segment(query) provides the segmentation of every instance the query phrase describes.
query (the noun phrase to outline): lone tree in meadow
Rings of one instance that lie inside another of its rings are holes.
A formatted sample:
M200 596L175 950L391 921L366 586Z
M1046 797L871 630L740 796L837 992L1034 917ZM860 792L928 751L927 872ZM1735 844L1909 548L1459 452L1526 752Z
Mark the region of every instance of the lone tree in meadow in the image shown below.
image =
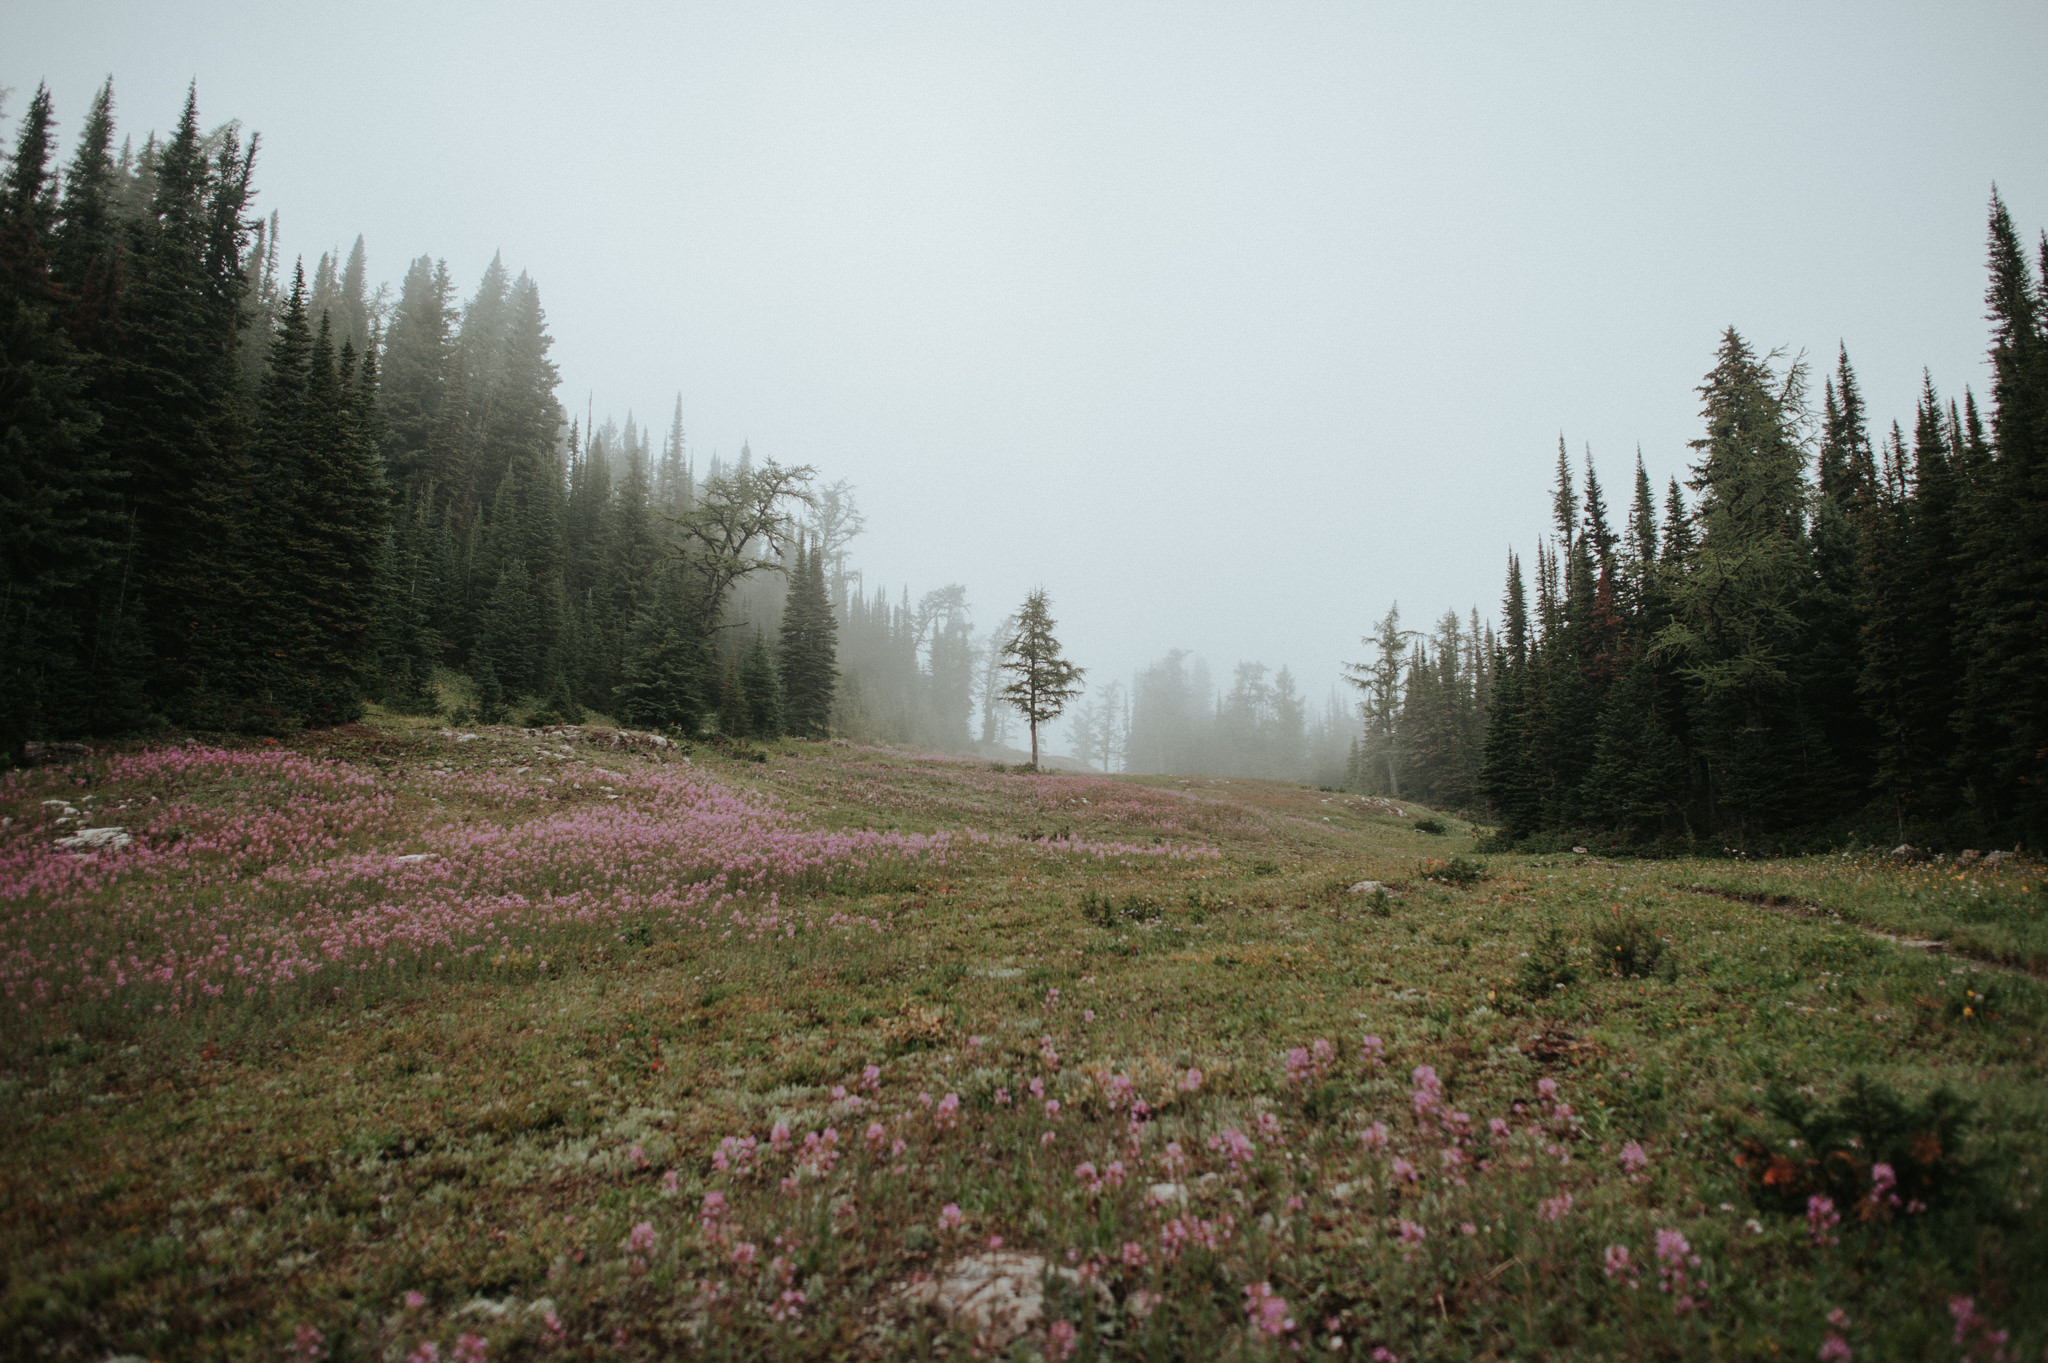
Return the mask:
M1050 617L1046 595L1042 589L1031 593L1018 615L1014 630L1003 643L1001 667L1012 678L1002 687L1001 696L1024 716L1031 730L1031 764L1035 770L1039 762L1038 725L1056 719L1070 701L1082 692L1078 683L1085 672L1061 656L1061 645L1053 633L1056 622Z

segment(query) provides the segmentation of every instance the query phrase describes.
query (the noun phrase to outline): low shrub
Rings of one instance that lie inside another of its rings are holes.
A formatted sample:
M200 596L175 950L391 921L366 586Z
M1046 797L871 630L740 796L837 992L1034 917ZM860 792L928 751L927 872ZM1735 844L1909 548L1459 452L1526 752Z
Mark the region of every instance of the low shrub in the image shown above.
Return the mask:
M1766 1094L1765 1111L1791 1137L1750 1133L1738 1138L1734 1159L1752 1198L1759 1206L1783 1212L1813 1214L1816 1198L1825 1198L1839 1215L1865 1221L1934 1210L1968 1193L1977 1165L1963 1153L1968 1129L1975 1121L1975 1106L1942 1085L1911 1103L1885 1084L1858 1073L1841 1096L1826 1106L1777 1082Z
M1658 977L1668 979L1676 977L1676 955L1645 921L1636 915L1616 910L1608 919L1595 925L1591 933L1595 948L1595 958L1606 971L1624 978Z
M1552 925L1542 934L1519 966L1516 985L1518 991L1534 1001L1548 998L1576 981L1576 971L1571 967L1569 944L1561 928Z

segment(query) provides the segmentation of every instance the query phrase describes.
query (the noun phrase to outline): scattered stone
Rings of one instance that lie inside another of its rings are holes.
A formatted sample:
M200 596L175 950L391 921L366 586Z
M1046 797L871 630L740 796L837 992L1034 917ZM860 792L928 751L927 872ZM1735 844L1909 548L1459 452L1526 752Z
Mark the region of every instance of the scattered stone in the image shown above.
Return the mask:
M1958 858L1959 864L1967 866L1977 864L1982 858L1982 853L1977 849L1963 849Z
M38 766L80 760L91 756L93 750L85 744L73 742L55 742L29 741L22 746L23 765Z
M94 852L106 849L118 849L128 846L133 839L125 829L115 826L80 829L76 834L56 840L58 846L77 853Z
M499 1301L479 1295L453 1313L459 1317L469 1316L495 1320L501 1320L519 1308L519 1298L509 1295Z
M587 735L587 741L597 745L620 750L640 750L665 751L675 746L672 741L661 735L649 732L621 729L603 733L592 733Z
M1926 854L1923 850L1903 842L1889 853L1890 858L1896 861L1907 862L1915 862L1925 859Z
M903 1303L930 1308L948 1327L972 1333L978 1350L1001 1354L1018 1340L1041 1335L1046 1325L1045 1294L1050 1279L1079 1294L1085 1286L1076 1270L1052 1266L1039 1255L1012 1251L988 1251L954 1261L939 1278L913 1282L899 1291ZM1095 1292L1098 1311L1106 1315L1114 1310L1114 1300L1099 1279L1085 1285Z
M1584 846L1575 846L1571 849L1574 854L1583 855L1588 854L1588 848Z
M1362 880L1353 884L1349 888L1349 893L1356 894L1374 894L1386 890L1384 883L1374 880Z
M393 858L394 864L417 864L438 858L439 854L424 852L419 853L400 855Z
M1983 863L1986 867L1997 867L2014 858L2015 853L2003 850L1995 850L1984 854Z

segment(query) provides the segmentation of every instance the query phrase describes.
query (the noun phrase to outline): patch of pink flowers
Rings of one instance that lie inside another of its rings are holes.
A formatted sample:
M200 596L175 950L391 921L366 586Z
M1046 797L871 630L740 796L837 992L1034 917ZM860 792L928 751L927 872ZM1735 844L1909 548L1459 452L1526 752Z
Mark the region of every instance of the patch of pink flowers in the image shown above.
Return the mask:
M1285 1299L1274 1292L1269 1282L1261 1281L1244 1287L1245 1310L1253 1328L1275 1340L1295 1330L1296 1323L1289 1313L1289 1308Z
M811 830L763 796L732 789L683 765L574 773L555 786L527 784L502 773L421 769L397 776L284 750L238 751L180 745L115 756L97 764L95 819L130 832L128 845L80 855L57 846L52 829L21 819L0 830L0 1000L19 1015L92 1003L179 1013L212 1000L262 997L290 987L343 987L376 973L430 973L475 959L544 969L534 950L554 928L655 924L675 933L756 939L834 930L780 904L779 890L821 885L890 861L946 862L957 835ZM65 768L7 775L0 796L20 799L71 781ZM422 824L421 805L439 798L495 813L496 819Z

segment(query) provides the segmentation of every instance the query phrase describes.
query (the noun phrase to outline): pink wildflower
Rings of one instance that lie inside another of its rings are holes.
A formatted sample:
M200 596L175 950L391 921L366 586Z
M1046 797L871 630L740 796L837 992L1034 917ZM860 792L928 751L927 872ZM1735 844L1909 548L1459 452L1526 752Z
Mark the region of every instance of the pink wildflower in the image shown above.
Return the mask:
M786 1123L777 1122L771 1130L770 1143L777 1153L786 1153L791 1144L791 1132Z
M1181 1079L1178 1086L1181 1092L1191 1094L1199 1091L1203 1081L1203 1072L1197 1068L1189 1068Z
M1638 1142L1632 1141L1623 1147L1619 1157L1621 1165L1632 1182L1641 1180L1642 1172L1649 1164L1649 1158Z
M958 1125L961 1102L957 1093L949 1092L939 1103L933 1112L934 1125L938 1130L945 1131L954 1129Z
M655 1230L651 1222L643 1221L633 1227L624 1245L628 1253L637 1256L645 1256L653 1253L656 1247L657 1239Z
M1897 1180L1893 1167L1885 1162L1873 1163L1871 1174L1872 1184L1869 1199L1874 1206L1894 1208L1900 1206L1900 1200L1895 1191Z
M1419 1181L1420 1176L1414 1165L1406 1159L1401 1157L1397 1157L1392 1161L1391 1172L1394 1179L1414 1183Z
M865 1138L871 1152L879 1152L888 1139L886 1129L880 1121L872 1121L866 1129Z
M734 1246L730 1256L736 1270L743 1276L749 1275L758 1259L759 1249L753 1242L743 1241Z
M1674 1294L1674 1313L1684 1315L1701 1305L1692 1295L1693 1283L1688 1270L1697 1270L1702 1262L1682 1233L1675 1229L1659 1229L1656 1233L1656 1256L1659 1263L1660 1291Z
M453 1352L454 1363L485 1363L488 1342L485 1338L475 1334L466 1332L459 1337Z
M1052 1323L1048 1330L1048 1342L1047 1357L1052 1360L1064 1360L1070 1358L1078 1347L1076 1327L1069 1321L1062 1319Z
M1140 1243L1126 1240L1121 1249L1121 1261L1126 1268L1135 1269L1144 1267L1148 1260L1147 1252Z
M1832 1232L1840 1222L1841 1218L1831 1199L1824 1195L1814 1194L1808 1198L1807 1211L1810 1237L1815 1245L1833 1245L1839 1238Z
M880 1083L880 1071L878 1066L869 1065L864 1068L861 1084L862 1087L872 1093L879 1091Z
M957 1230L962 1226L964 1218L961 1209L957 1203L947 1203L942 1209L939 1220L939 1226L942 1232L951 1232Z
M1384 1065L1382 1038L1375 1035L1367 1035L1361 1043L1360 1056L1361 1062L1376 1067Z
M1556 1196L1539 1202L1538 1212L1539 1218L1546 1221L1556 1221L1562 1219L1570 1210L1574 1202L1573 1196L1568 1190Z
M1548 1102L1554 1101L1557 1093L1557 1085L1553 1079L1546 1077L1538 1080L1537 1089L1539 1097Z
M1609 1280L1622 1279L1632 1289L1638 1288L1639 1284L1629 1250L1624 1246L1617 1244L1608 1246L1604 1253L1604 1273Z
M1295 1330L1296 1324L1289 1314L1286 1300L1274 1293L1268 1281L1260 1281L1244 1288L1245 1309L1253 1328L1275 1339Z
M1434 1112L1441 1100L1441 1082L1432 1066L1422 1065L1412 1071L1413 1089L1411 1095L1411 1105L1418 1119L1425 1117Z
M671 1168L664 1172L662 1183L663 1192L668 1195L678 1194L680 1173L677 1169Z
M1503 1119L1497 1117L1489 1120L1489 1132L1495 1142L1505 1142L1511 1136L1511 1129L1508 1123Z
M1234 1128L1227 1128L1218 1136L1208 1139L1209 1149L1226 1154L1235 1170L1256 1157L1256 1146L1240 1131Z
M1852 1350L1844 1338L1838 1333L1830 1332L1818 1349L1817 1355L1821 1363L1850 1363L1852 1356Z
M407 1363L438 1363L440 1356L438 1343L431 1341L421 1341L407 1356Z
M301 1323L295 1329L293 1351L295 1357L303 1363L320 1363L329 1356L323 1332L311 1324Z
M427 1304L428 1297L416 1290L408 1290L403 1297L403 1303L406 1310L411 1311L419 1310Z
M1383 1122L1375 1122L1361 1133L1361 1144L1369 1150L1384 1149L1389 1143L1389 1130Z
M1427 1231L1421 1224L1405 1219L1399 1220L1398 1227L1399 1238L1404 1252L1410 1252L1419 1247L1427 1238Z

